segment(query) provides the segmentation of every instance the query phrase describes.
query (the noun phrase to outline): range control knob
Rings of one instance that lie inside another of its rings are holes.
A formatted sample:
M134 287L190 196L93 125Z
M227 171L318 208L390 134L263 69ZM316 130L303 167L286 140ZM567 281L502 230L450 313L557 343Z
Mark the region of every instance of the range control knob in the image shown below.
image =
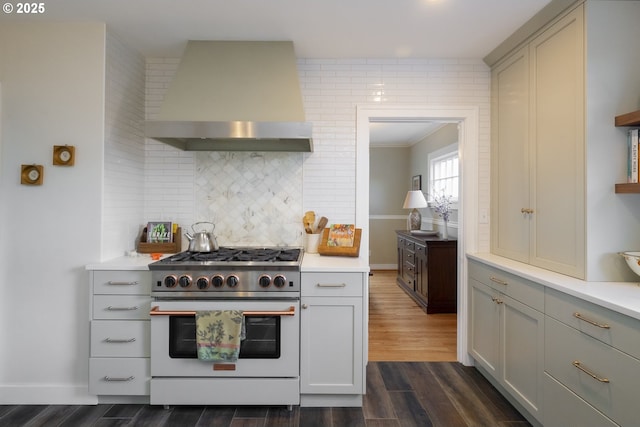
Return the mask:
M204 290L208 288L210 283L209 284L209 279L206 277L199 277L196 281L196 287L201 290Z
M224 284L224 278L220 275L216 275L211 278L211 282L212 284L215 288L219 288L223 286Z
M237 286L239 282L239 278L235 275L231 275L227 277L226 282L229 287L233 288Z
M192 282L192 278L190 276L186 275L182 275L178 280L179 287L186 288L190 286Z
M168 275L170 276L165 276L164 281L163 279L164 286L168 288L172 288L176 286L177 284L177 280L176 276L172 275Z
M265 274L266 275L261 275L258 280L259 287L266 288L271 284L271 277Z
M281 288L285 286L286 282L286 277L285 277L282 275L277 275L274 279L274 286L278 287L276 288Z

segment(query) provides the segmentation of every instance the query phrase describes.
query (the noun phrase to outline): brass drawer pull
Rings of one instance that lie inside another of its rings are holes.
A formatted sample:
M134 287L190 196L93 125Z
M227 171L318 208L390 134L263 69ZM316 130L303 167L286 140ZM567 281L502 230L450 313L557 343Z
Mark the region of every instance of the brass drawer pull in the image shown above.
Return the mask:
M135 342L136 340L136 338L124 339L118 339L106 338L104 341L108 343L128 343Z
M497 278L491 275L490 280L501 285L507 286L508 284L507 282Z
M107 282L108 285L127 286L138 285L139 283L139 281L133 281L129 282L121 281L111 281Z
M105 376L104 379L105 381L110 382L126 382L134 380L135 378L134 376L124 377L113 377Z
M521 213L526 214L531 214L535 211L533 209L529 208L521 208Z
M496 303L497 304L503 304L504 302L498 298L496 297L492 297L492 301Z
M602 378L591 372L585 368L581 365L580 361L576 360L572 362L572 365L581 371L585 373L594 379L595 379L600 382L605 383L610 383L610 380L606 378Z
M107 309L105 310L112 311L134 311L139 309L139 306L125 307L119 307L109 306L105 308Z
M588 319L584 317L579 313L574 311L573 316L578 319L588 323L594 326L604 329L610 329L610 327L608 324L604 324L598 323L592 320Z

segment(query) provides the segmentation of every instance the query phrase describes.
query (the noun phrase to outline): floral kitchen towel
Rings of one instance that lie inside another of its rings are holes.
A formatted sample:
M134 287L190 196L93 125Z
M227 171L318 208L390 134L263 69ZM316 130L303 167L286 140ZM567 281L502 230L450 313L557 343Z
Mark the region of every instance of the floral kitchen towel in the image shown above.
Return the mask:
M243 312L239 310L215 310L211 311L196 311L196 332L197 354L199 360L219 362L233 362L237 361L240 349L241 340L244 339L244 319Z

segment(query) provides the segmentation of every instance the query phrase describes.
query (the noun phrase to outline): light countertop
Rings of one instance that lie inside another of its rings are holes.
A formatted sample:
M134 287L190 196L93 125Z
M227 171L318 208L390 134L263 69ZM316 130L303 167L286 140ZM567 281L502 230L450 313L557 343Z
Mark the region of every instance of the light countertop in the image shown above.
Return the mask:
M316 254L310 254L304 253L301 269L302 272L369 272L369 264L361 257L346 257L324 256ZM86 270L148 270L148 264L153 262L149 254L139 254L133 257L123 256L102 262L98 262L86 265Z
M568 294L640 320L640 282L591 282L585 281L532 266L488 253L481 254L467 254L468 258L496 267L516 275Z
M86 270L148 270L148 263L154 262L149 254L139 254L136 256L124 256L101 262L92 263L85 266Z
M370 269L367 260L363 257L349 257L327 256L316 254L310 254L306 253L305 252L301 268L302 273L303 272L369 272Z

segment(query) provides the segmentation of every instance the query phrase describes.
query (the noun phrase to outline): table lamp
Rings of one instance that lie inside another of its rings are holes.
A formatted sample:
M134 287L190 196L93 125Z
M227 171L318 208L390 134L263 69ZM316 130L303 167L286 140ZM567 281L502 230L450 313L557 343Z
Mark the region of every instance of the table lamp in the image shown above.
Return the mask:
M428 206L425 198L421 190L415 190L413 191L408 191L403 205L403 209L413 209L409 214L407 221L407 230L421 230L421 215L417 208L423 208Z

